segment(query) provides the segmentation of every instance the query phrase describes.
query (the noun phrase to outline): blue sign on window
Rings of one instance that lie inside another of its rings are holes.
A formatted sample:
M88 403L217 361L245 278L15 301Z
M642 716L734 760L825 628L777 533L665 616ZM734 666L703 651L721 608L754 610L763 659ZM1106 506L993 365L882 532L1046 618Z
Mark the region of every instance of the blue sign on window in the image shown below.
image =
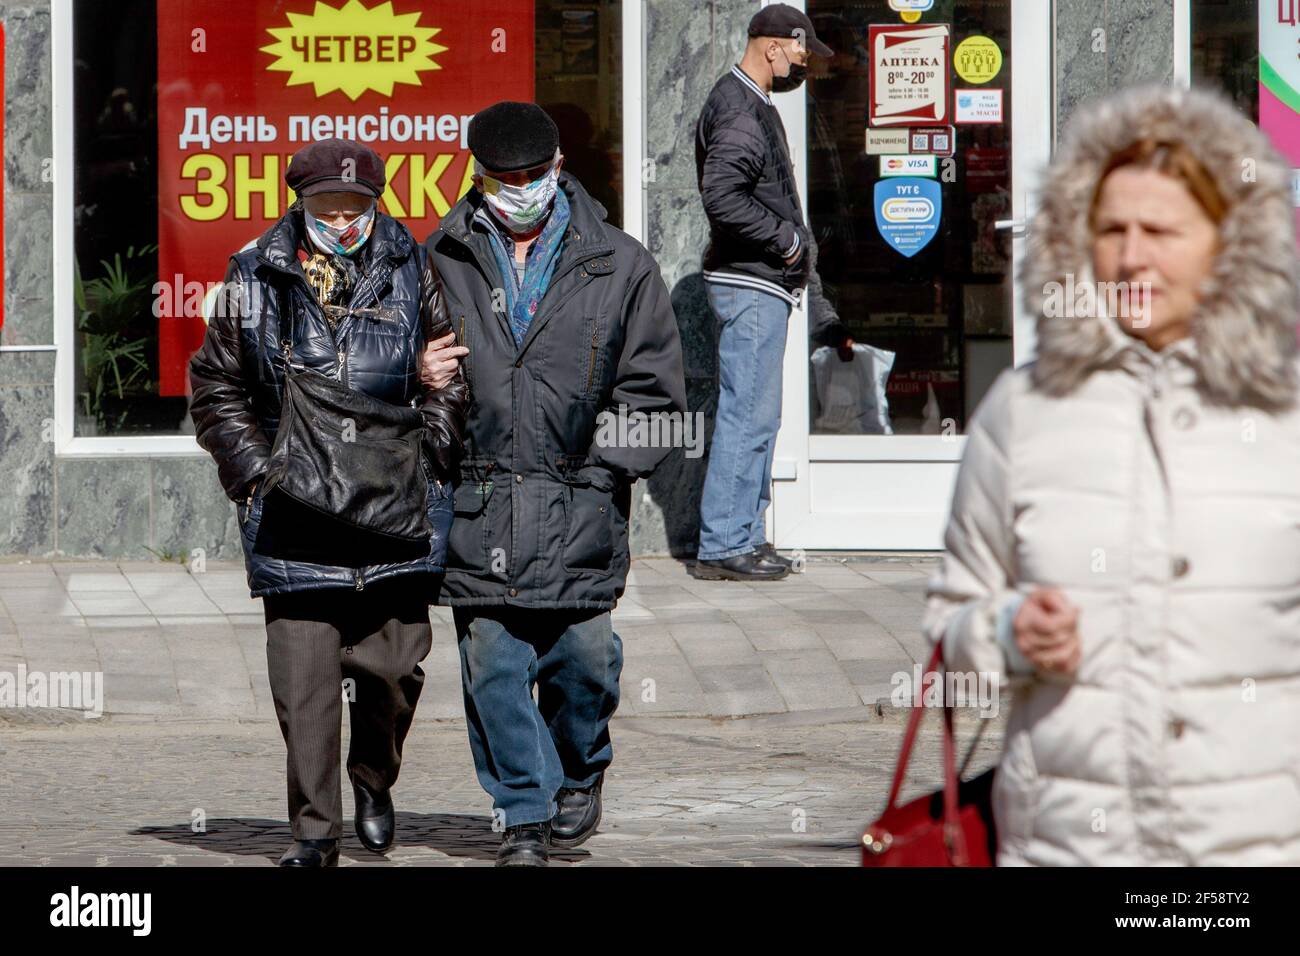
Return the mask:
M910 259L931 241L937 232L942 209L941 184L936 180L908 177L882 180L875 184L874 205L877 228L881 235L897 252Z

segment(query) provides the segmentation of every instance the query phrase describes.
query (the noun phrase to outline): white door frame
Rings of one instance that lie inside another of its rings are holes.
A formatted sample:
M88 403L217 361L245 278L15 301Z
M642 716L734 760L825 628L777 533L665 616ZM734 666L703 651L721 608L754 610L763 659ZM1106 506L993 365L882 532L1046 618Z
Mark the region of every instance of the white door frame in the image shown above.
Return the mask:
M768 519L773 541L779 548L871 550L939 550L958 464L965 444L964 436L811 436L808 404L807 315L802 304L791 315L784 365L782 428L777 438L773 471L773 503ZM1030 197L1051 154L1053 119L1052 33L1053 5L1039 0L1012 0L1012 61L1017 79L1011 89L1012 133L1012 219L997 224L1011 232L1013 270L1023 261ZM807 210L805 97L777 96L775 100L788 134L800 198ZM1023 310L1018 286L1013 278L1015 308L1013 353L1016 366L1030 359L1034 348L1034 322ZM867 508L861 492L859 462L882 462L890 493ZM803 10L806 0L786 0Z

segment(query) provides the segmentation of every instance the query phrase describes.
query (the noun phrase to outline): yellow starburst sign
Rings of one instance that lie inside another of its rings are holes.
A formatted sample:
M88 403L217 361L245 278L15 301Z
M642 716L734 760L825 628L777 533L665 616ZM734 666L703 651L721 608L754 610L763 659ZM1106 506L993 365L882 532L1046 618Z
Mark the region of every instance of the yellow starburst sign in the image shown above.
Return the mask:
M260 49L279 58L266 69L290 73L286 86L313 84L318 97L338 89L354 101L369 90L391 97L395 84L422 85L421 72L442 69L433 58L448 48L431 40L440 28L419 26L420 13L397 14L390 0L368 9L360 0L349 0L339 9L319 0L311 14L287 12L290 26L267 29L277 42Z

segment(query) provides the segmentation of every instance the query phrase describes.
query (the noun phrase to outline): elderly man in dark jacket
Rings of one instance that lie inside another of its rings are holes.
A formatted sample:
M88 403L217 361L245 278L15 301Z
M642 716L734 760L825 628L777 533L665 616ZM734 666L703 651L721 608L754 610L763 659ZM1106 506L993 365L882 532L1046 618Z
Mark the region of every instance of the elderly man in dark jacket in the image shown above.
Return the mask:
M449 330L440 303L436 276L408 229L376 208L385 184L384 162L371 149L345 140L324 140L297 152L285 177L300 199L273 227L230 259L222 301L190 366L197 441L216 459L223 488L236 503L251 593L264 598L269 680L287 751L288 804L295 843L280 860L286 866L335 866L343 824L339 772L342 696L347 691L352 730L347 765L354 791L356 833L367 848L381 852L394 841L393 786L423 680L420 664L432 645L428 607L436 594L452 512L450 485L459 454L467 394L462 375L445 376L430 389L421 384L421 358L427 342ZM415 555L395 544L354 560L329 547L333 516L294 506L291 499L260 494L281 418L285 386L285 348L294 362L390 405L419 405L423 414L427 552Z
M832 53L816 36L808 16L787 4L771 4L751 18L746 54L714 86L696 123L696 178L710 226L710 242L702 263L707 295L720 326L718 407L700 509L700 540L693 574L704 579L765 580L784 578L792 569L767 540L764 515L769 503L773 457L781 410L782 372L788 317L811 270L813 240L805 224L784 128L770 94L794 90L803 82L809 55Z
M613 754L607 723L618 705L622 652L609 615L626 584L631 484L650 474L670 450L666 447L621 447L603 438L597 415L682 416L686 408L679 334L668 291L652 258L638 242L605 221L606 211L561 167L558 130L546 113L533 104L505 102L479 112L468 129L476 186L445 217L426 245L443 282L450 320L468 354L463 364L472 393L443 596L455 609L469 735L479 780L494 800L494 818L505 833L497 862L506 865L545 865L550 845L575 847L593 833L601 815L601 780Z

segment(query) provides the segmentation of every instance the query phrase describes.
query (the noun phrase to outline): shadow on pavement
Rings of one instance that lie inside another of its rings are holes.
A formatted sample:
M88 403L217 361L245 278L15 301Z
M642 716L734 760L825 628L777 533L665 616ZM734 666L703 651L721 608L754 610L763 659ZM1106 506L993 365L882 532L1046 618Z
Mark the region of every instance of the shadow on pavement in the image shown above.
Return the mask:
M287 821L262 818L219 818L207 821L205 832L194 832L189 824L141 827L128 832L134 836L150 836L170 843L217 853L241 856L261 856L275 863L294 840ZM422 814L398 811L396 815L397 833L395 848L425 847L451 857L485 861L494 861L501 838L492 828L490 818L460 814ZM386 856L367 851L357 839L347 817L339 855L359 862L370 863L388 862ZM590 858L587 850L551 850L551 860L558 862L574 862Z

